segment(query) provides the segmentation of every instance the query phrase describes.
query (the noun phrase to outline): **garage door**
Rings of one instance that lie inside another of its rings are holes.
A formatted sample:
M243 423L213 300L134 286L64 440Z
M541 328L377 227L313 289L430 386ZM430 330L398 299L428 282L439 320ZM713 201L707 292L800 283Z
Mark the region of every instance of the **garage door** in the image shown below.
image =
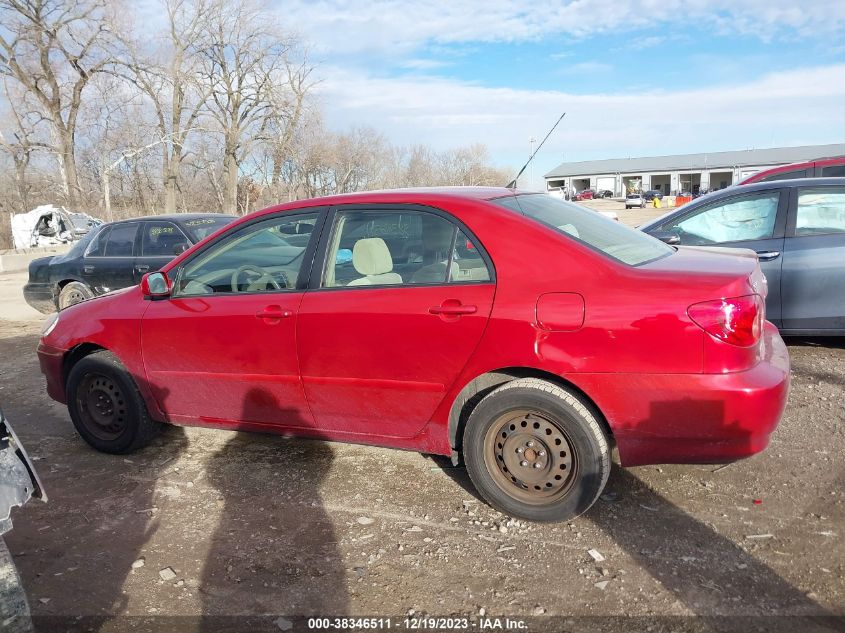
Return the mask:
M597 181L597 190L609 190L615 192L615 177L598 177L596 183Z

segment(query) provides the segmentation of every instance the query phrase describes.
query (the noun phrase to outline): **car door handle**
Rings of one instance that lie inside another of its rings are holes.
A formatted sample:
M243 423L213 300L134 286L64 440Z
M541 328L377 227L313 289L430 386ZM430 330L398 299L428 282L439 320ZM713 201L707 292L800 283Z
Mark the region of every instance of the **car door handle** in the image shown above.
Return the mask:
M757 251L758 259L761 261L768 261L773 260L780 256L780 251Z
M291 317L294 313L290 310L284 309L277 305L270 305L256 312L256 317L267 321L272 324L277 323L282 319Z
M447 300L443 302L440 306L436 306L429 308L429 313L436 315L455 316L473 314L477 312L477 306L473 305L465 305Z
M92 265L87 265L83 266L83 272L87 274L93 273L95 269L96 268Z
M135 268L137 272L141 273L145 273L149 270L150 266L148 265L137 265Z

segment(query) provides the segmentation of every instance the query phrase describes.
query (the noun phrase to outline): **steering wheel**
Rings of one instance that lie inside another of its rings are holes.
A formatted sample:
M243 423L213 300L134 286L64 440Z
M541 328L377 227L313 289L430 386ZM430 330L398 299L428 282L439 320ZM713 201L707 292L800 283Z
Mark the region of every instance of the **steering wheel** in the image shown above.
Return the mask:
M260 276L255 280L248 283L253 284L263 282L268 282L272 285L274 289L278 290L282 289L276 280L266 271L256 265L250 264L246 264L241 266L233 272L231 279L231 286L232 292L239 292L239 279L242 274L246 272L250 272L258 274Z

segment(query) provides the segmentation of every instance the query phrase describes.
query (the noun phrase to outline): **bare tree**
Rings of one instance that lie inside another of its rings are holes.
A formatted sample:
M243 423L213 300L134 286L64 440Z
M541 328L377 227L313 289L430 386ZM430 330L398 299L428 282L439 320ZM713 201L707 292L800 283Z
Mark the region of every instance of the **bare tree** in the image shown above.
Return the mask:
M36 152L49 149L49 145L42 140L38 130L42 118L39 111L31 105L25 94L16 94L12 92L8 83L4 81L4 92L9 104L7 121L3 121L0 130L0 149L11 158L14 168L14 181L21 211L30 210L30 193L32 185L27 177L30 165Z
M167 29L158 48L150 50L144 37L142 42L130 42L128 46L129 58L125 63L129 71L116 70L142 91L150 101L158 128L157 137L167 140L162 144L162 179L164 191L164 211L170 213L177 211L177 195L180 185L181 171L189 136L200 129L198 123L210 93L210 85L200 83L201 55L198 49L209 18L211 5L208 0L164 0L163 5L168 18Z
M112 59L107 47L111 37L110 18L106 0L0 0L0 21L3 25L0 35L0 73L14 79L38 101L51 127L53 151L57 157L65 196L69 205L74 206L80 202L81 192L75 154L77 123L85 89L95 74L102 70Z
M229 213L237 212L237 186L239 178L239 166L255 141L267 139L269 134L267 127L273 108L273 94L290 79L291 58L294 42L274 30L268 17L252 0L214 0L208 9L198 52L203 56L203 80L209 91L208 111L218 126L223 139L223 211Z

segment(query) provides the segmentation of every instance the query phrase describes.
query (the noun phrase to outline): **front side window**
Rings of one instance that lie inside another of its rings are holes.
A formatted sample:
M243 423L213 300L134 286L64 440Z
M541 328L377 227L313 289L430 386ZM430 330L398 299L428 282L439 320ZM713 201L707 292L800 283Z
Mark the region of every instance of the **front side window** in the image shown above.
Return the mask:
M675 253L673 248L644 233L627 227L595 212L574 204L566 202L545 194L525 194L492 200L496 204L522 214L554 229L618 261L632 266L636 266Z
M310 235L318 217L317 212L293 216L281 216L247 225L224 237L218 242L192 259L179 270L176 278L174 296L181 296L244 293L263 293L295 289L304 259L304 254L309 241L297 239L302 235Z
M101 257L105 255L105 248L108 238L108 236L112 229L112 226L106 226L99 230L90 242L86 249L85 254L86 257Z
M739 197L710 206L692 215L666 222L659 229L677 234L681 240L681 244L700 245L767 239L773 236L780 196L779 191L768 191Z
M110 257L131 257L133 253L134 244L138 228L138 223L127 223L125 224L117 224L112 227L105 245L105 256Z
M322 287L440 284L491 280L490 272L474 241L449 220L436 214L417 211L343 211L336 215L327 256L327 262Z
M796 219L795 236L819 234L840 233L845 232L845 188L808 188L799 190Z
M143 256L150 257L162 256L173 257L181 253L189 247L190 243L182 231L172 222L156 221L144 223L141 250Z

